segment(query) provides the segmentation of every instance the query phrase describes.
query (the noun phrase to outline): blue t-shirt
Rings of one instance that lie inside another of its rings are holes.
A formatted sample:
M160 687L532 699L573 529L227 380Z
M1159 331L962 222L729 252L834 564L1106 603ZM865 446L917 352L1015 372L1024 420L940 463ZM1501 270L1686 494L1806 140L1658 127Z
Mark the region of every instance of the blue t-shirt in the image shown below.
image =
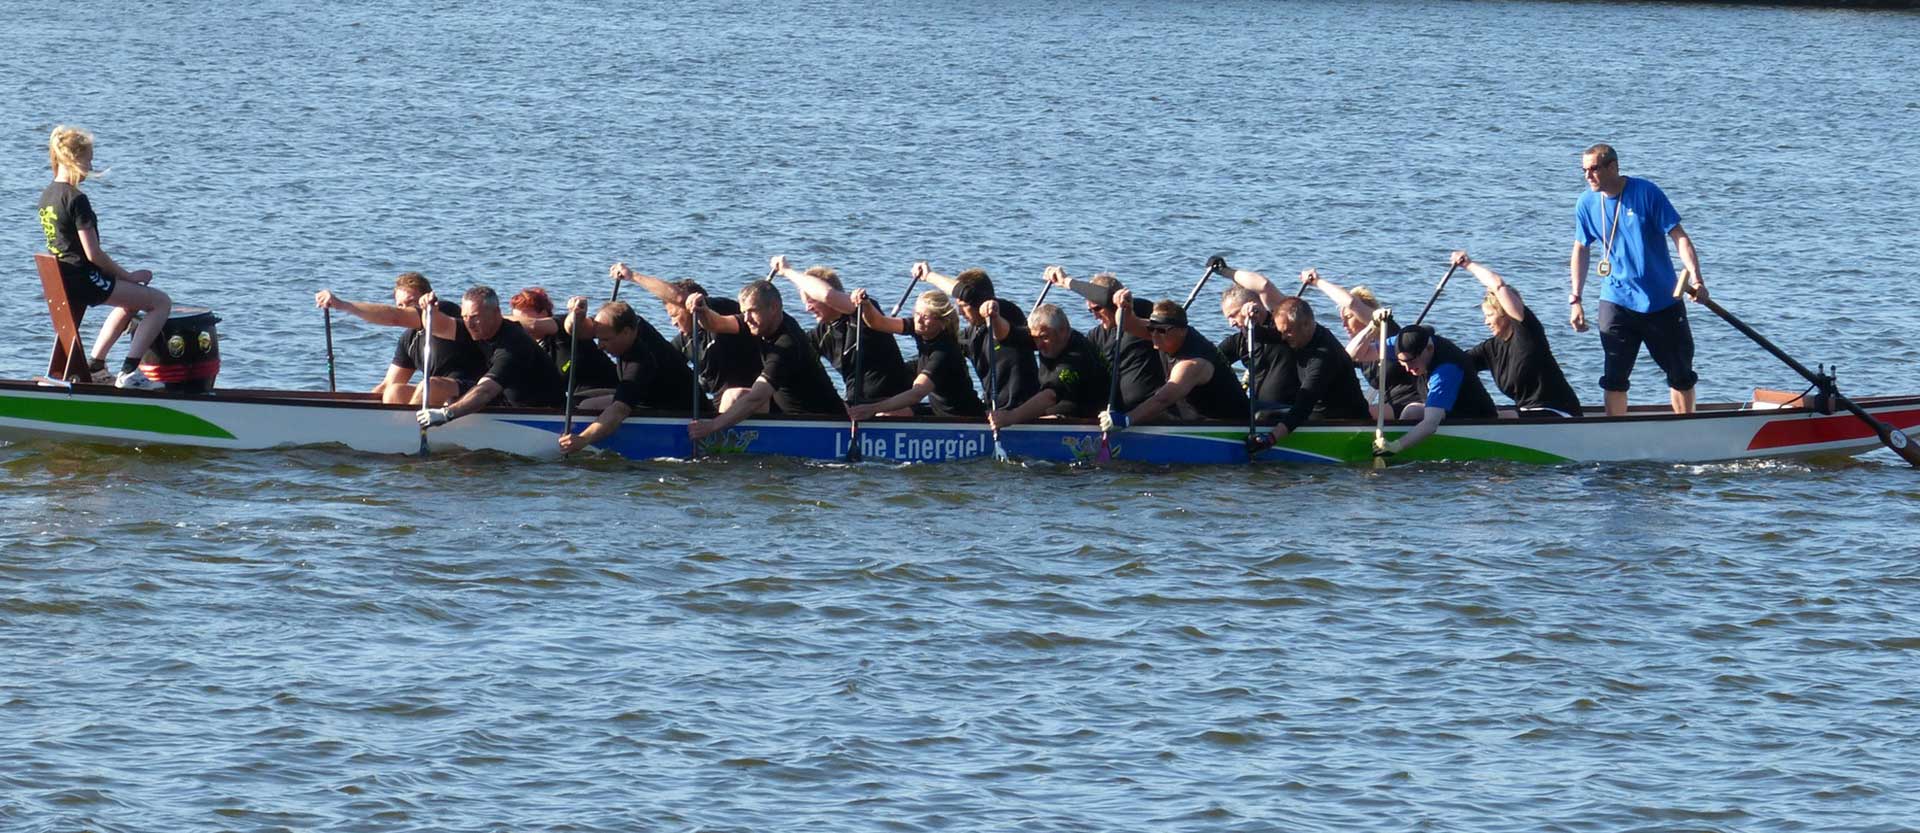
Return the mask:
M1656 312L1676 302L1671 293L1677 278L1667 247L1668 234L1682 219L1659 187L1644 179L1627 177L1618 201L1594 190L1581 194L1576 207L1576 242L1588 246L1605 241L1617 211L1619 220L1610 252L1602 254L1611 261L1611 275L1600 279L1595 271L1588 273L1602 282L1601 299L1643 313Z
M1465 374L1464 370L1459 364L1443 363L1430 368L1427 376L1428 394L1424 404L1430 408L1437 408L1451 413L1455 408Z

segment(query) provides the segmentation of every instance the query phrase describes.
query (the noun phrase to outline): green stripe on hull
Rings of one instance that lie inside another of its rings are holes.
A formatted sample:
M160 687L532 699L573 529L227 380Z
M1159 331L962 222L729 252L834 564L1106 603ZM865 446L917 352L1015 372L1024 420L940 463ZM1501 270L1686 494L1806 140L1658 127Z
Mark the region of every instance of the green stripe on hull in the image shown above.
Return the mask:
M56 398L0 396L0 417L58 424L218 439L235 439L234 435L219 426L194 415L160 405L112 402L98 402Z
M1433 435L1412 450L1395 457L1394 462L1417 461L1476 461L1495 460L1539 464L1571 463L1571 459L1527 447L1493 441L1446 435ZM1334 460L1355 463L1371 461L1373 436L1371 431L1328 432L1304 431L1291 435L1276 446ZM1208 431L1191 433L1181 432L1183 436L1208 438L1239 443L1245 440L1246 432ZM1405 431L1387 431L1386 435L1390 440L1402 436Z

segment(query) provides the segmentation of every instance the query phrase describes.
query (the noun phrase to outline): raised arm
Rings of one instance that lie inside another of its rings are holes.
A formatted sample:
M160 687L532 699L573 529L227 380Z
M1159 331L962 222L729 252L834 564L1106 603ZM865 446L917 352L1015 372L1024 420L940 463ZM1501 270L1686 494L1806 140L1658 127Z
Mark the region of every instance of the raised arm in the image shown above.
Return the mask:
M890 317L883 314L876 303L870 303L866 290L858 288L851 293L850 299L861 312L863 322L871 330L898 335L907 333L910 325L908 319Z
M1370 318L1376 307L1355 297L1342 287L1319 276L1316 269L1309 268L1302 271L1301 278L1302 283L1316 288L1324 294L1338 307L1351 308L1356 316L1363 318Z
M1133 296L1130 289L1123 288L1113 293L1113 302L1115 306L1115 323L1120 331L1144 340L1150 339L1150 332L1146 321L1137 316L1133 307Z
M705 304L706 296L699 293L693 293L687 297L686 302L689 308L698 318L700 326L714 333L734 334L743 331L740 315L720 315Z
M1261 273L1249 270L1233 270L1229 277L1237 285L1256 293L1264 307L1270 310L1276 308L1285 296L1272 282Z
M421 317L418 311L393 305L350 301L336 296L329 290L323 290L316 294L316 307L324 309L334 309L346 312L373 324L418 329L421 325Z
M910 274L922 281L927 282L944 292L951 295L956 282L954 278L934 271L926 261L920 261L913 264L910 268Z
M1502 276L1480 263L1473 261L1465 250L1453 252L1451 260L1453 266L1466 268L1488 291L1494 293L1503 311L1507 316L1516 321L1524 320L1526 309L1518 293L1505 283Z
M639 286L669 308L679 306L683 301L680 292L670 284L660 278L635 272L622 262L616 262L609 268L609 276L617 280L629 281Z
M851 296L845 291L835 288L825 280L792 268L784 256L776 255L770 261L770 270L795 284L803 296L820 301L844 314L850 314L856 311L857 307Z

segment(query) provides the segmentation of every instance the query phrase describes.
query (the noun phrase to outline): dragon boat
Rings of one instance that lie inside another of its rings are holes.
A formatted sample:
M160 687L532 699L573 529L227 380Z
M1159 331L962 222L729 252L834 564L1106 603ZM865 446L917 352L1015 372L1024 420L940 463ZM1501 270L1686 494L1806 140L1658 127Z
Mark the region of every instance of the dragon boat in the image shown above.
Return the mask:
M382 404L372 394L221 389L205 393L120 390L107 386L40 380L0 380L0 438L250 450L332 445L375 454L418 454L421 434L411 406ZM1448 420L1436 435L1394 461L1492 460L1542 464L1626 461L1708 462L1754 458L1861 454L1883 444L1873 427L1850 413L1821 408L1818 399L1757 393L1754 401L1702 405L1695 414L1677 415L1664 408L1645 406L1618 418L1591 414L1578 420ZM929 463L993 457L995 438L983 419L877 418L853 426L843 419L774 416L749 419L729 431L690 444L685 414L638 412L596 447L602 452L637 460L773 454L825 462L856 458L887 463ZM1150 464L1361 463L1371 461L1374 424L1358 422L1313 423L1274 446L1249 455L1245 422L1192 422L1142 425L1106 436L1107 456L1116 461ZM486 451L537 459L556 459L565 417L557 410L497 408L471 414L428 432L428 452ZM1003 428L998 441L1013 459L1073 464L1100 460L1103 435L1092 421L1049 421ZM1920 426L1920 396L1857 397L1856 403L1884 424L1902 430ZM1387 423L1390 440L1412 425Z

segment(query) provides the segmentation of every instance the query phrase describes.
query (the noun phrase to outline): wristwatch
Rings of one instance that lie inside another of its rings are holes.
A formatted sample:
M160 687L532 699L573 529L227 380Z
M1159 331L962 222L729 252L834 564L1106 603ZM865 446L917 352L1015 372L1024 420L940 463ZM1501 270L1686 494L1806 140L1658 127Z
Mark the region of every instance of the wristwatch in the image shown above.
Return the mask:
M1579 295L1571 295L1569 301L1569 305L1579 305L1583 302Z

